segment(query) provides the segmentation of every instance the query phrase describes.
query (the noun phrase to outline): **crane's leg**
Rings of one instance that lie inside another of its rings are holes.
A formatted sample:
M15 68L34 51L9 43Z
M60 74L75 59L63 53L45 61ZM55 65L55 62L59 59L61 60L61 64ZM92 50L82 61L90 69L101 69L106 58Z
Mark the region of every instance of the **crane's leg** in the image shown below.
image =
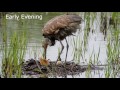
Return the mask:
M66 53L65 62L66 63L68 51L69 45L66 38L65 39L67 45L67 49Z
M61 40L59 40L62 47L60 54L59 52L58 59L56 59L61 61L60 55L61 55L64 48L63 44L62 44Z

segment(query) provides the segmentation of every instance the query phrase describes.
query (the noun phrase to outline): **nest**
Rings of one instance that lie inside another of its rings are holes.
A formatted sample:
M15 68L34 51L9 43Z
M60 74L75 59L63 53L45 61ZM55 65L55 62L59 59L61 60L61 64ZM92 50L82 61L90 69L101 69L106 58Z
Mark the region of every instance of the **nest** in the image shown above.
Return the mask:
M47 66L41 65L39 61L38 60L30 59L29 60L23 63L22 67L22 71L24 75L33 75L44 74L51 75L51 74L55 76L60 76L65 77L67 75L74 75L79 74L89 69L93 70L98 69L100 69L94 66L88 65L90 66L86 65L88 66L85 65L83 66L73 63L75 62L65 62L67 63L63 62L61 63L63 64L58 65L57 66L55 61L51 61L48 63L51 63Z

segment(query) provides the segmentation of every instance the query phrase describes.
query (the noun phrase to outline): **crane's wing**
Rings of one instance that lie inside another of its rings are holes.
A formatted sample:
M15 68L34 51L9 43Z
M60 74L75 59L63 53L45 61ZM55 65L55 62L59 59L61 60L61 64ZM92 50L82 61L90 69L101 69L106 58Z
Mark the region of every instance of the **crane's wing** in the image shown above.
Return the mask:
M59 15L61 16L56 16L56 17L48 21L45 25L42 31L44 35L46 35L55 34L59 32L59 30L66 29L64 30L69 30L70 28L73 29L71 28L75 29L76 26L77 28L77 24L78 26L81 22L81 17L77 15Z

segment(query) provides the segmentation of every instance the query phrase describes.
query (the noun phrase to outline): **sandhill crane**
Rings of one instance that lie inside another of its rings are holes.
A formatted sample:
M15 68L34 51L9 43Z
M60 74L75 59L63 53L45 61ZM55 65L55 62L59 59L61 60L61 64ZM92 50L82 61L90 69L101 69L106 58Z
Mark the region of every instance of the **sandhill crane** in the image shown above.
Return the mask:
M58 40L60 43L62 47L62 48L58 56L57 61L59 61L60 63L61 59L60 56L64 48L64 47L61 41L64 39L65 39L67 45L67 49L66 53L65 62L66 62L68 50L69 46L66 38L68 36L73 35L73 33L75 33L79 27L79 23L80 25L82 20L83 20L79 15L71 14L66 14L58 16L57 16L48 21L44 26L43 30L42 28L43 35L45 39L43 43L43 45L45 56L45 60L46 58L46 50L48 45L51 46L55 45L55 40Z

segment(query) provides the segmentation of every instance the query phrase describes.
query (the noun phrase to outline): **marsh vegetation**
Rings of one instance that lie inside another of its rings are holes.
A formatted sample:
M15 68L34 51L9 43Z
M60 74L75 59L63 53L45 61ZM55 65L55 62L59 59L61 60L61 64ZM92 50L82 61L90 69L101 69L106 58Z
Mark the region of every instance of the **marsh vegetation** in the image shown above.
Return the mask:
M74 12L82 17L84 21L80 26L80 29L72 36L67 37L68 42L69 44L69 48L67 60L70 63L74 63L74 65L79 65L81 67L85 66L85 70L81 69L85 72L80 72L74 75L67 74L68 79L72 77L77 78L75 77L82 78L96 78L94 77L101 78L119 78L120 76L120 13L118 12ZM43 55L44 54L42 46L42 41L44 38L42 35L42 31L41 31L45 23L50 19L54 17L59 15L66 14L65 12L20 12L16 13L12 12L8 13L7 14L15 15L22 15L20 14L29 15L42 15L42 20L34 19L17 20L13 19L9 20L10 19L6 19L6 14L7 13L0 12L0 67L1 65L0 70L1 77L6 78L12 78L31 77L35 77L31 75L29 76L25 75L22 70L23 66L24 63L28 63L31 59L32 58L36 61L36 65L38 68L34 71L40 73L37 73L38 77L46 76L51 78L52 77L63 77L65 76L55 74L55 69L54 64L51 64L54 68L50 67L52 66L46 67L42 67L47 69L49 73L50 74L41 72L40 68L37 64L40 63L36 60L39 60ZM48 47L47 52L47 57L50 61L51 62L55 62L59 53L61 46L59 42L55 42L57 43L52 47ZM65 58L66 49L65 48L61 56L62 61L64 62ZM105 69L97 69L92 67L96 67L103 68ZM65 40L62 40L63 44L66 45ZM35 74L36 75L34 72L33 75Z

